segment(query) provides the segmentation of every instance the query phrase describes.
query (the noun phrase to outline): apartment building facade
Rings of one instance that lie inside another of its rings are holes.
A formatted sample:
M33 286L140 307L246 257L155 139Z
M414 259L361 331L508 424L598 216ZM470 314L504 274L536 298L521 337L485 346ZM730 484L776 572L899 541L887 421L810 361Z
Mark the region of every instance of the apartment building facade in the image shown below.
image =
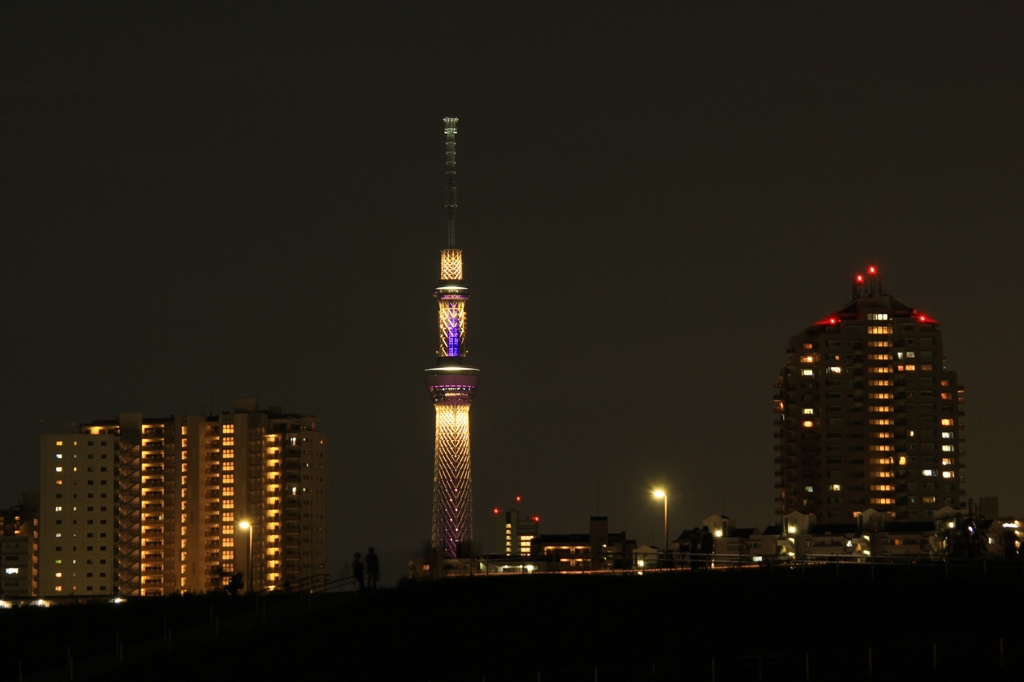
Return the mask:
M328 436L317 428L314 416L284 413L278 408L260 409L256 400L238 400L233 411L214 414L147 418L138 413L121 413L117 418L81 424L78 434L44 436L41 451L42 510L41 529L41 595L114 594L125 596L156 596L187 592L202 592L223 588L240 572L244 587L257 591L284 588L326 572L327 530ZM81 570L81 565L105 568Z
M811 513L824 523L852 522L862 511L872 507L899 521L929 520L941 507L960 507L966 499L963 427L963 389L955 372L947 368L939 321L885 293L878 271L873 266L854 280L852 302L792 337L787 348L787 362L775 383L777 514Z

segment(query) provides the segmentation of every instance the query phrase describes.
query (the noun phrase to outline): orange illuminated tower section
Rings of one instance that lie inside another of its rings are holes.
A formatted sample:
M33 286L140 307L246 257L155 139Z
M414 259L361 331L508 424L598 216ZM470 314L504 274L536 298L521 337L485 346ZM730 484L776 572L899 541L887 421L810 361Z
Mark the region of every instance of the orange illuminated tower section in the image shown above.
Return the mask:
M466 306L468 290L463 281L462 251L454 247L456 202L455 142L457 118L445 118L447 190L446 203L448 226L448 247L441 251L440 281L435 289L435 297L438 302L438 356L436 366L426 370L425 378L434 405L436 418L435 433L432 541L433 549L449 557L458 557L460 547L472 540L472 497L470 447L470 409L478 381L479 370L466 364Z

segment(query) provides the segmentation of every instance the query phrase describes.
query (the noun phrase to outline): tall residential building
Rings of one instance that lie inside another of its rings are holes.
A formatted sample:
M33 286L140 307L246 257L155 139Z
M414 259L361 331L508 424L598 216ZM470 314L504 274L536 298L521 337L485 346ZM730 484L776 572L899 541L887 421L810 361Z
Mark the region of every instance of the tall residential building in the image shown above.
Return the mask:
M38 594L39 525L39 492L23 493L18 505L0 511L0 598L28 598Z
M449 557L458 557L461 547L472 540L472 505L469 412L478 381L479 370L466 364L466 306L468 290L463 281L462 251L455 248L456 183L455 178L455 142L457 118L445 118L447 185L448 248L442 250L440 281L435 289L439 313L439 339L437 366L426 370L425 378L435 409L435 431L432 540L433 550Z
M875 266L854 278L852 302L794 336L788 344L787 361L775 385L778 515L796 511L816 515L822 524L848 522L870 507L898 520L925 520L944 506L960 507L964 502L963 391L954 372L947 368L938 321L887 294Z
M41 451L41 596L110 594L148 596L187 592L201 592L224 587L235 573L244 573L246 585L257 591L283 587L326 572L326 541L327 435L317 429L315 416L283 413L279 408L260 410L256 400L238 400L233 412L149 418L134 412L81 425L77 434L43 435Z

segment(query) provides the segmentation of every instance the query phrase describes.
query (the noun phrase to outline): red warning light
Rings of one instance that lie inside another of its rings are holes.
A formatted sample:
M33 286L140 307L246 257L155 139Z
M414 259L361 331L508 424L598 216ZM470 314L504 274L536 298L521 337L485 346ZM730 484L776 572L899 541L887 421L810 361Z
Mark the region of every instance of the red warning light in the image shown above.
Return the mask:
M859 283L864 283L864 276L858 273L856 276L856 282Z
M870 275L874 275L878 272L877 271L876 267L872 265L868 267L868 272Z
M829 324L836 324L837 322L836 318L832 317L833 318L829 318Z
M494 507L494 514L500 514L500 509L496 507L495 509Z
M920 315L919 317L919 321L921 322L925 322L927 318L925 315Z
M521 498L520 496L516 496L516 501L517 503L521 502Z
M533 516L532 519L532 521L537 522L539 522L539 517L537 516Z

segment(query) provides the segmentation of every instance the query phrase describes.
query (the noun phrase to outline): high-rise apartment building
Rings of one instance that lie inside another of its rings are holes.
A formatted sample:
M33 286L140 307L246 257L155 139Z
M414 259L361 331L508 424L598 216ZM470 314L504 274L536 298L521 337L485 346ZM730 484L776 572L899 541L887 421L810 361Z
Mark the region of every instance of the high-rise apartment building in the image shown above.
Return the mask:
M946 367L939 321L887 294L875 267L854 279L852 302L791 338L786 363L775 385L778 515L796 511L816 515L820 523L849 522L868 507L888 514L896 520L925 520L944 506L960 507L964 500L963 391L954 372Z
M151 418L135 413L123 413L116 419L96 421L81 425L77 434L43 435L41 451L41 595L149 595L208 591L226 586L236 572L245 574L244 584L256 591L280 588L326 572L326 503L328 442L313 416L283 413L278 407L260 411L256 400L238 400L233 412Z
M39 580L38 560L39 556L39 492L28 492L23 494L18 505L0 511L0 598L28 598L38 594Z

